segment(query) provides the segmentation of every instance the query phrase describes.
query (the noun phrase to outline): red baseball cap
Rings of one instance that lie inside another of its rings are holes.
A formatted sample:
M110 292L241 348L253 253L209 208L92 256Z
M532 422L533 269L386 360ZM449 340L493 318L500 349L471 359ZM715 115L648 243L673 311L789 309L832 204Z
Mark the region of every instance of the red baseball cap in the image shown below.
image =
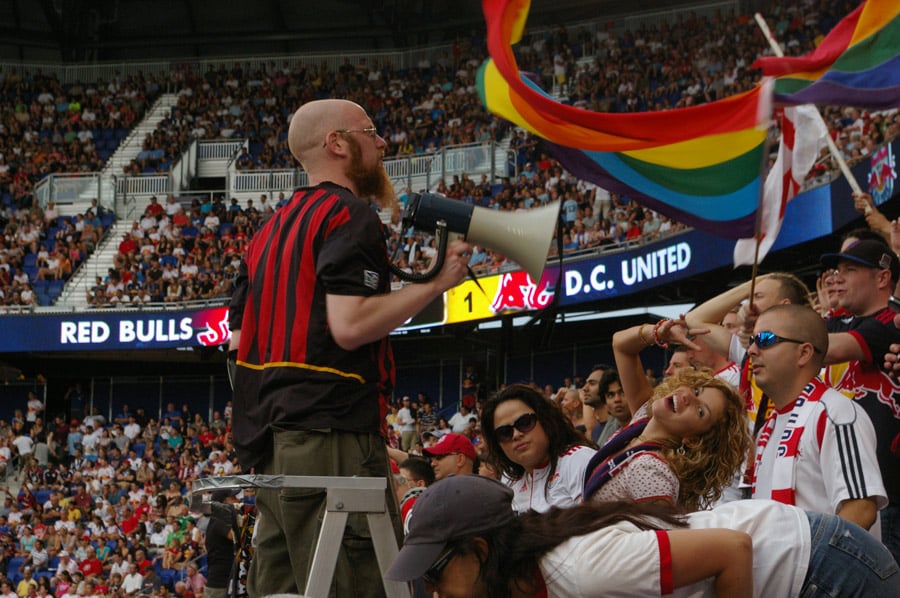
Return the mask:
M441 438L436 444L422 450L424 455L429 457L436 456L442 456L452 454L462 454L474 461L476 460L476 452L473 444L468 438L460 434L453 433L449 433L441 437Z

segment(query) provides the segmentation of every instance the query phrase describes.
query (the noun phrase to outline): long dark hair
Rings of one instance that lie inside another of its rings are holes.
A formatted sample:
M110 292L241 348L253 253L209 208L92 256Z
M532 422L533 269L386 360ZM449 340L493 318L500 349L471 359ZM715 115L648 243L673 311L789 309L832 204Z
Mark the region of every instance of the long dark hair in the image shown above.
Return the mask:
M540 558L555 547L573 537L581 536L623 521L631 523L643 531L686 526L670 504L624 502L587 503L569 508L552 507L547 513L527 512L510 524L506 524L488 533L479 535L488 543L487 555L482 555L477 551L472 537L456 539L449 544L459 554L472 553L477 554L480 562L479 580L485 585L487 594L493 598L507 598L511 596L510 583L515 583L524 591L529 591Z
M516 384L508 387L489 399L484 406L482 414L482 433L492 457L503 473L513 480L521 479L525 472L524 468L507 457L494 431L495 426L494 419L496 408L501 404L510 400L520 400L534 411L549 441L548 447L550 466L547 484L553 479L560 456L573 446L596 446L574 427L570 419L565 416L557 404L548 400L533 387L522 384ZM545 487L545 494L549 488Z

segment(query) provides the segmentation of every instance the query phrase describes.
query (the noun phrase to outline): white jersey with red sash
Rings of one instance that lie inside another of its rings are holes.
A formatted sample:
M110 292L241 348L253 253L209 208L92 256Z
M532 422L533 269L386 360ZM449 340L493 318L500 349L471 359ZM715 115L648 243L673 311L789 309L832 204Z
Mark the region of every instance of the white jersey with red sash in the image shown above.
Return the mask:
M836 514L844 500L874 498L880 510L888 502L875 455L875 436L874 429L866 413L818 378L814 378L806 386L795 402L782 409L775 409L758 436L753 479L753 498L765 498L819 512Z

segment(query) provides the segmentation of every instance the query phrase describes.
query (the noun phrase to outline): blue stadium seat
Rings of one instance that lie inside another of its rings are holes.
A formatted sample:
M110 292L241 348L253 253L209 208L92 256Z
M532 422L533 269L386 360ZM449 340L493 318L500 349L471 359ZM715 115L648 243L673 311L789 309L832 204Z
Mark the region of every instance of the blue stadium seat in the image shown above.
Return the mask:
M7 572L7 577L11 580L13 584L17 584L22 578L21 569L27 557L13 557L9 560Z
M34 492L35 498L38 504L43 505L49 500L52 491L49 489L39 489Z
M38 293L36 294L39 305L44 306L49 306L53 304L53 298L51 298L49 294L45 293Z
M48 293L50 297L55 299L57 297L62 293L63 288L65 284L65 281L59 280L55 280L50 282L48 289Z
M36 258L37 258L36 254L30 253L24 256L23 261L23 266L26 268L34 267L36 264Z
M163 569L160 573L160 578L162 582L166 587L170 589L174 587L174 583L179 574L178 570L172 569Z
M42 293L46 294L48 291L49 281L43 280L36 280L32 285L33 290L38 294Z
M144 453L146 448L146 443L142 442L136 442L131 447L139 458L143 458Z
M104 228L111 226L115 219L115 215L109 212L105 212L101 218L101 221Z
M38 269L36 266L26 266L22 269L28 276L30 281L34 281L37 277Z

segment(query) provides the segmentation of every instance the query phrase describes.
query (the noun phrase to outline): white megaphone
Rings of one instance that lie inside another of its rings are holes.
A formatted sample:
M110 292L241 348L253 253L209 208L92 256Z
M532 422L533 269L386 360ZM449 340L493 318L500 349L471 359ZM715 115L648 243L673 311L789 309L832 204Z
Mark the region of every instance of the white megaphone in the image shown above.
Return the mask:
M403 217L403 226L431 232L444 228L450 233L454 233L469 242L498 252L522 266L536 284L540 281L548 256L548 251L559 216L560 202L555 202L543 207L520 212L509 212L477 207L433 193L410 195Z

